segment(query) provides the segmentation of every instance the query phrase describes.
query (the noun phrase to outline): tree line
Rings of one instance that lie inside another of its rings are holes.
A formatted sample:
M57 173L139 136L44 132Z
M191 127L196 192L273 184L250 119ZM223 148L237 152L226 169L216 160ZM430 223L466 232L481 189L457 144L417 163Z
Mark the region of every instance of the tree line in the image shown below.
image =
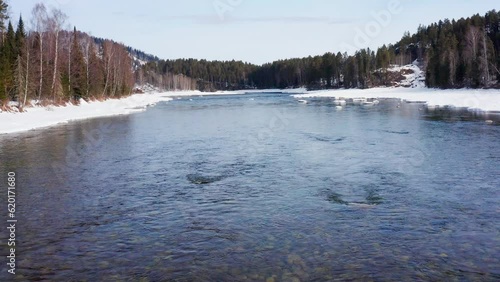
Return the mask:
M500 71L500 13L493 10L483 16L475 15L466 19L446 20L426 26L420 26L415 34L406 32L398 43L381 46L378 50L362 49L350 55L346 53L329 53L319 56L281 60L259 66L237 61L211 61L191 59L165 60L151 62L143 66L142 74L146 77L182 75L191 78L190 85L194 88L204 91L256 88L286 88L307 87L311 89L350 88L368 88L380 86L391 86L395 79L402 78L387 70L392 65L404 65L416 63L426 72L426 86L434 88L454 88L469 87L474 88L499 87ZM154 84L154 79L148 81Z
M42 2L33 8L29 30L20 16L15 27L7 15L8 4L4 0L0 0L0 106L4 107L10 101L17 101L21 110L31 99L43 103L61 104L70 101L77 103L81 100L116 98L131 94L134 90L134 84L155 86L165 90L197 90L206 91L225 90L306 87L310 89L367 88L390 85L400 77L387 70L393 65L405 65L416 62L425 72L427 87L458 88L464 87L481 88L499 87L500 71L500 12L490 11L485 16L475 15L465 19L440 21L428 26L420 26L415 34L406 32L398 43L381 46L378 50L362 49L353 54L329 52L319 56L281 60L261 65L256 65L239 61L214 61L190 59L164 60L110 40L93 37L86 33L68 27L66 14L57 9L48 10Z
M67 28L67 17L60 9L53 9L49 11L43 3L36 4L32 11L31 29L27 29L21 16L15 29L7 14L8 5L5 1L0 0L0 31L1 35L0 50L0 101L3 108L10 101L17 101L21 110L31 99L43 103L60 104L70 101L77 103L81 99L102 99L120 97L131 93L135 82L131 58L125 46L109 40L98 40L85 33L76 30Z
M417 33L410 37L404 38L401 43L402 46L416 45L420 56L424 59L426 70L426 82L429 87L452 88L468 87L473 88L498 87L498 81L500 77L500 12L493 11L488 12L485 16L475 15L466 19L440 21L427 27L420 27Z
M148 82L154 84L154 77L164 74L172 75L173 74L186 76L191 78L192 87L202 91L277 88L294 88L306 86L310 89L341 88L368 88L383 85L389 85L390 80L385 71L389 66L391 62L400 61L399 57L393 54L385 45L376 52L369 49L363 49L350 56L346 53L327 53L321 56L282 60L258 66L240 61L212 61L192 59L162 60L151 62L143 66L141 74L149 78Z
M143 81L156 86L164 86L157 83L160 81L168 87L163 88L167 90L179 89L177 81L184 82L191 89L195 89L203 91L228 90L233 90L251 88L255 86L250 79L250 74L256 70L257 66L239 61L213 61L190 59L179 59L175 60L161 60L149 62L142 67L138 73L139 76L138 81L140 85Z

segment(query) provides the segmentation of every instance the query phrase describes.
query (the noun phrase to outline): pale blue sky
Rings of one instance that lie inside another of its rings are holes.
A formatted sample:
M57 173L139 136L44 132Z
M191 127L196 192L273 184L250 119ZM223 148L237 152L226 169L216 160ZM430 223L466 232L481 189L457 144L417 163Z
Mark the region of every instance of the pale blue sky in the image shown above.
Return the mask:
M356 0L344 1L322 0L144 0L140 1L122 0L42 0L47 6L61 8L69 17L68 24L76 25L78 29L99 37L110 38L165 59L184 58L199 58L225 60L237 59L259 64L279 59L322 54L326 52L349 51L354 47L368 47L375 48L386 43L395 43L406 31L415 32L420 24L426 25L441 19L466 17L476 13L482 14L493 9L500 10L500 3L496 0L453 1L449 0L436 1L426 0ZM21 12L28 26L33 6L41 0L7 0L10 6L11 17L17 19ZM388 6L393 1L400 2L400 9L392 9L390 23L378 22L373 14L389 11ZM360 35L361 31L368 29L368 35Z

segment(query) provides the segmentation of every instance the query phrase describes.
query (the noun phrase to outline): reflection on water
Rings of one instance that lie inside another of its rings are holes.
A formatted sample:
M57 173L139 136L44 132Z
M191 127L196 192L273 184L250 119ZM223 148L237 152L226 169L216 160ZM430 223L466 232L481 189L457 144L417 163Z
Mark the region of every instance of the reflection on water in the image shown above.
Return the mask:
M437 108L433 107L429 108L425 107L425 118L436 121L445 121L449 122L468 121L480 121L485 122L488 124L496 125L500 125L500 113L488 113L477 111L473 111L465 109L445 107Z
M394 100L384 100L372 107L348 105L339 111L332 99L312 99L306 104L300 104L289 96L270 93L247 96L198 97L165 103L140 114L72 123L44 130L0 137L1 174L14 170L18 176L18 280L66 281L71 280L114 281L128 280L163 281L324 281L341 280L465 280L496 281L500 279L498 209L500 128L494 115L482 116L449 109L430 110L421 104L407 104ZM10 278L4 270L0 277L3 282ZM5 242L7 234L2 231L0 239Z

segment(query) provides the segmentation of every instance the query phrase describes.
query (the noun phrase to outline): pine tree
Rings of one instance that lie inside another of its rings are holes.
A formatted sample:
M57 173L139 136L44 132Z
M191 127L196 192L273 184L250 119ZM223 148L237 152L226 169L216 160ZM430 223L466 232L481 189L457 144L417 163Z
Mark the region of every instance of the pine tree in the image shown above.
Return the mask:
M82 98L88 99L86 98L87 91L86 74L84 57L79 42L78 33L75 26L74 28L72 44L71 49L71 70L70 74L71 80L71 98L77 101Z
M5 23L8 19L8 5L4 0L0 0L0 33L2 33L2 44L4 39L3 35L5 31Z
M6 82L6 75L9 70L8 71L7 64L7 60L5 54L4 56L4 52L5 46L3 45L1 46L0 47L0 98L1 106L5 105L7 103L9 99Z
M89 57L89 80L88 87L90 88L88 92L91 95L98 98L102 98L102 94L104 89L104 75L105 77L103 61L97 56L97 52L93 49Z
M20 109L24 106L27 94L27 86L29 77L28 73L29 67L29 50L26 50L26 36L24 28L24 24L21 16L20 17L15 35L16 54L14 78L15 82L15 94L18 98Z
M1 52L0 65L0 97L4 102L8 100L14 100L15 96L14 85L14 69L17 56L16 55L16 50L15 33L11 22L9 22L8 25L7 33L5 37Z
M25 28L23 19L20 16L19 21L17 27L17 29L15 35L16 46L17 50L16 49L17 54L21 54L23 52L26 36Z

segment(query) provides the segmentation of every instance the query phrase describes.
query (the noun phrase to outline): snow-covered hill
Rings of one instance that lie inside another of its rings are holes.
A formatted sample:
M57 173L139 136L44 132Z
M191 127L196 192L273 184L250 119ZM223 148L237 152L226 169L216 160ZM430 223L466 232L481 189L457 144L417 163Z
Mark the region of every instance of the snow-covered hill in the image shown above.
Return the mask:
M405 78L400 81L394 81L394 87L417 88L425 88L425 74L423 70L418 66L417 62L413 62L415 63L409 65L403 66L392 66L388 70L389 72L401 74Z

